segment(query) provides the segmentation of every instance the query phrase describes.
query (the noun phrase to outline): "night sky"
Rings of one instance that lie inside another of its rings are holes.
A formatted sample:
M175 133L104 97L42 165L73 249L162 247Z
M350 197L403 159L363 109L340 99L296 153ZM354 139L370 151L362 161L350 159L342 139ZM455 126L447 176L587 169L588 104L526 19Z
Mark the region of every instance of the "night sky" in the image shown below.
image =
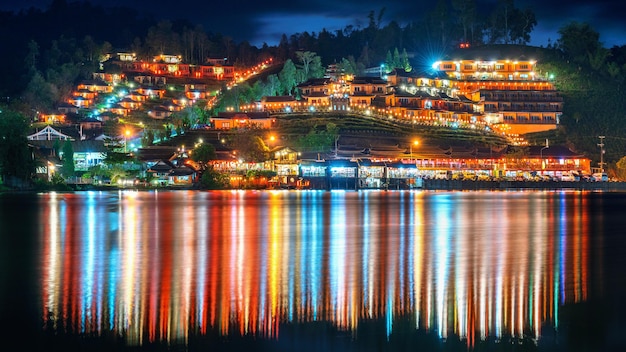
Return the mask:
M305 32L317 33L323 29L333 32L351 25L356 29L368 27L368 15L372 10L377 15L384 6L385 12L381 22L383 26L393 19L402 26L408 22L421 17L423 13L431 11L437 1L386 0L323 0L319 1L287 0L271 0L261 1L239 0L212 1L168 0L91 0L92 3L105 6L125 6L134 8L155 18L173 19L186 18L195 23L202 24L205 30L230 36L237 42L246 40L259 47L265 42L269 45L277 45L283 32L288 35ZM560 27L573 21L589 23L600 35L600 40L607 47L626 45L626 22L623 18L623 0L516 0L514 5L521 10L530 6L536 15L538 24L532 33L530 45L546 46L549 40L554 43L559 37L557 32ZM51 0L9 0L0 2L0 10L15 11L33 6L46 9ZM479 9L491 8L498 0L478 0Z

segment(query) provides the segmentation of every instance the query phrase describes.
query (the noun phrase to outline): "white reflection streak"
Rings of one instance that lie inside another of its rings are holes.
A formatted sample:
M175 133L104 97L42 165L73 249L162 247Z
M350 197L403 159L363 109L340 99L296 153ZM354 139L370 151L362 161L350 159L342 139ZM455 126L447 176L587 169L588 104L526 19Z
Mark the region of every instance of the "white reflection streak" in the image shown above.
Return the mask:
M524 302L525 304L524 295L524 289L525 285L524 284L527 279L523 273L522 273L519 278L517 298L518 303L517 306L517 333L523 334L524 322Z
M338 194L333 192L333 209L331 213L331 238L330 269L330 283L331 301L334 306L333 312L340 327L345 328L344 313L344 309L347 304L345 294L346 289L343 285L345 284L345 249L346 221L345 208L343 202L345 195L343 192Z
M500 238L496 239L493 254L497 259L494 270L495 272L495 316L494 320L495 336L502 336L502 328L504 320L504 311L505 307L503 306L505 278L506 272L505 268L507 260L507 249L506 242L509 236L499 236ZM506 216L502 216L502 221L506 223Z
M530 319L534 320L532 326L534 337L538 337L540 333L541 310L540 306L543 300L542 299L541 283L543 280L542 270L543 266L542 263L544 256L544 251L545 247L543 241L543 236L546 232L546 229L544 228L545 222L539 222L540 231L536 235L532 237L533 241L535 242L532 247L535 253L534 258L535 261L533 271L533 279L532 277L534 287L532 287L533 305Z
M414 281L413 293L414 298L415 320L416 328L419 328L420 324L421 295L422 289L422 270L423 272L422 264L423 260L422 255L424 250L423 245L424 228L423 199L419 198L414 203L414 208L413 206L415 223L413 237L414 235L413 245L414 245L412 254L414 270L413 269Z
M450 217L448 205L446 205L447 200L438 205L437 213L436 247L435 252L439 256L436 260L436 300L437 330L441 338L447 336L447 312L446 295L447 273L448 269L447 264L449 252L449 243L450 225L449 221Z
M489 264L488 261L489 260L487 255L481 256L482 260L480 267L479 279L478 285L479 285L477 293L480 301L479 305L476 311L479 316L479 331L481 340L485 339L487 335L487 326L486 328L487 320L487 311L486 307L487 295L487 280Z
M129 338L141 338L140 334L137 335L139 324L135 324L134 313L134 299L140 299L139 295L135 295L135 275L136 259L135 246L137 242L136 235L136 216L135 199L120 192L120 203L123 221L119 224L121 239L123 243L123 255L124 259L123 266L124 283L123 294L124 300L120 302L121 306L119 310L122 314L117 318L122 320L120 322L120 329L124 330L129 329Z
M468 235L466 233L463 229L465 229L464 219L461 219L457 227L459 231L457 234L455 262L455 296L456 306L455 313L457 320L457 329L455 332L461 337L465 337L467 320L467 294L466 279L468 275L467 271L468 263L465 262L467 257L464 252L471 248L467 240Z
M50 238L44 240L49 243L49 259L47 262L48 268L47 293L48 291L46 309L45 314L54 313L59 305L59 296L60 292L57 288L61 283L60 278L61 272L59 269L60 265L59 254L59 226L58 219L59 215L57 197L56 193L50 193L50 211L48 217L50 221L49 226L49 232ZM47 315L43 318L48 319ZM58 317L58 312L56 312L56 316Z

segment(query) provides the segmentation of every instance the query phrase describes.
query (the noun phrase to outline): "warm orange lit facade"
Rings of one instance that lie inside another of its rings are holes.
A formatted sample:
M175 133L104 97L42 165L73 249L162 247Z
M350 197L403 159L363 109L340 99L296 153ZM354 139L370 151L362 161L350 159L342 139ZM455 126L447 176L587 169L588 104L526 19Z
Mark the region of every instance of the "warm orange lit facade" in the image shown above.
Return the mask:
M536 60L448 60L435 63L432 68L445 74L450 81L450 94L454 97L466 97L474 103L474 112L479 113L488 123L498 125L497 129L508 134L522 134L555 129L559 122L563 109L563 99L559 95L553 83L535 72Z

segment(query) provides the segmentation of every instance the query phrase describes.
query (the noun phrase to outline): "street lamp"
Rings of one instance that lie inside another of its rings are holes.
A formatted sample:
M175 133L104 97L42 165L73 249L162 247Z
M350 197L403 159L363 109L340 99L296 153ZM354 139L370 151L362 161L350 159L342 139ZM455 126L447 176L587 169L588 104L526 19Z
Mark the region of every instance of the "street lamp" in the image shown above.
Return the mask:
M416 147L419 145L419 141L415 140L410 145L410 163L413 163L413 146L417 146Z
M273 134L269 136L269 141L270 147L274 147L274 143L276 138Z
M124 153L128 152L127 151L127 139L130 135L131 133L129 129L125 129L124 134Z

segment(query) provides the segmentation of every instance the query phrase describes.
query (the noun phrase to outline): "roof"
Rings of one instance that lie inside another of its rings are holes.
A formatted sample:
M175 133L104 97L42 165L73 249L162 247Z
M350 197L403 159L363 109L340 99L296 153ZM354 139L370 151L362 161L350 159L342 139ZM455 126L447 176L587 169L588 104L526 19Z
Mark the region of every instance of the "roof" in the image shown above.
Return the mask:
M297 85L297 87L303 87L320 86L324 86L331 83L331 79L329 78L310 78L310 79Z
M259 118L269 118L270 116L268 112L219 112L217 117L220 118L248 118L252 119Z
M261 101L264 102L272 103L287 102L292 102L296 101L295 97L288 95L286 96L266 96L262 97Z
M184 166L177 167L170 170L169 175L172 176L186 176L194 174L196 172L193 168L183 165Z
M78 141L70 141L74 153L88 152L95 153L105 153L109 150L104 146L104 142L100 140L86 140L82 141L76 140ZM48 149L52 149L57 141L55 140L34 140L28 142L31 144L43 148ZM66 141L59 141L61 147Z
M78 123L102 123L102 121L95 118L84 118L80 120L79 119Z
M443 58L447 60L520 60L530 60L535 58L535 56L540 56L540 48L535 48L524 45L506 44L494 44L490 45L484 45L472 46L469 48L456 48Z
M308 94L303 94L303 96L310 97L329 97L329 95L323 92L319 92L315 91L317 92L312 92Z
M28 140L43 140L40 138L45 138L45 140L56 139L71 139L75 137L75 136L62 132L60 127L58 130L48 125L46 127L27 136Z
M360 76L358 77L354 77L352 81L351 80L351 84L375 84L386 85L387 81L383 79L378 77Z
M139 148L136 154L138 159L142 161L169 160L177 153L177 147L173 146L149 146L147 147Z
M528 150L529 156L540 157L540 156L544 157L567 158L584 158L585 156L572 150L565 146L561 146L557 145L546 147L541 145L539 146L530 146Z
M173 169L175 168L174 164L172 163L168 160L160 160L146 170L148 172L164 173L168 173Z

